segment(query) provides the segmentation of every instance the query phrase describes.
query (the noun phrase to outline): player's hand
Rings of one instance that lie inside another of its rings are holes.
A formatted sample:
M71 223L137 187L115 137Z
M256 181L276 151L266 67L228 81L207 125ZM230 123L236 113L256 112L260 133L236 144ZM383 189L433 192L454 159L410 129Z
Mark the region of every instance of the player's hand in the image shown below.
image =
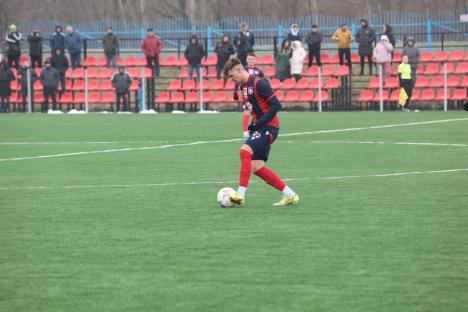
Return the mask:
M234 92L233 100L234 99L236 101L240 100L239 99L238 93L236 92Z
M254 123L253 123L249 125L248 128L249 131L257 131L261 128L258 124Z

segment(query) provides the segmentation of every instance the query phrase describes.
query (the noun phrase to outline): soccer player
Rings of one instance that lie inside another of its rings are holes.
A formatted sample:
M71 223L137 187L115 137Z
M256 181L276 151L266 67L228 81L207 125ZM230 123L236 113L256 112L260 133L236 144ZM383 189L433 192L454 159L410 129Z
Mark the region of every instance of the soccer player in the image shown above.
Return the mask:
M251 52L247 54L247 60L246 58L247 65L245 66L244 67L246 71L250 74L252 74L258 76L262 78L264 77L264 74L261 69L255 66L256 64L256 55L252 52ZM245 102L243 105L243 118L242 122L243 130L243 137L248 139L249 135L248 127L249 123L250 113L249 109L245 106ZM236 82L234 89L234 99L238 101L238 92L237 94L239 87L237 83Z
M245 69L239 59L234 58L228 61L224 68L224 76L237 82L241 88L244 102L251 113L252 119L252 123L247 127L250 132L250 136L241 147L240 152L241 165L240 168L240 178L238 191L230 197L230 201L241 206L244 202L245 195L252 172L270 185L283 193L282 199L273 205L280 206L295 204L299 201L299 196L290 188L271 170L264 165L268 158L271 146L278 136L279 128L279 124L277 113L282 107L279 101L267 80L258 76L250 74Z

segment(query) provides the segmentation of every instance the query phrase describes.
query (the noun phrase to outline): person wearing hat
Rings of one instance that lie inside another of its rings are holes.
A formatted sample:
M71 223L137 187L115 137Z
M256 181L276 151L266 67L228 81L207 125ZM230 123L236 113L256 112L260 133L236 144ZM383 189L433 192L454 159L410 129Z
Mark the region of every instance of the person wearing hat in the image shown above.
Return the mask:
M287 37L291 42L298 41L302 41L302 38L299 32L299 28L297 24L292 24L291 27L290 32L289 32Z
M115 68L116 66L116 59L118 47L119 45L117 36L113 33L113 31L112 27L108 27L106 35L102 38L102 41L104 52L106 59L107 63L107 67L111 68Z
M62 31L62 26L58 25L55 28L55 32L53 33L52 34L49 41L50 45L51 51L52 56L54 56L57 50L58 49L62 50L61 51L63 55L65 51L65 35Z
M420 52L416 45L415 39L410 36L406 39L404 48L402 54L408 56L410 67L411 65L412 77L413 82L415 82L417 77L417 69L419 65L420 61Z
M20 42L22 38L22 34L17 31L17 28L15 24L11 24L9 28L11 30L7 34L5 38L6 41L8 46L7 56L8 58L8 65L10 68L14 68L18 69L19 67L19 61L21 53L21 49Z
M154 31L152 28L148 28L147 33L141 44L141 49L146 57L147 63L147 67L152 69L153 75L155 77L159 76L160 70L159 56L161 51L163 47L163 43L158 37L154 35Z
M190 41L185 50L184 55L188 62L188 79L192 80L193 76L193 71L195 68L198 77L198 81L200 81L201 75L201 63L203 58L206 54L205 50L202 44L200 44L196 35L191 35Z
M347 66L351 69L352 65L351 58L351 49L352 33L348 28L347 23L342 23L340 29L336 30L331 39L337 43L340 65L344 65L344 57L346 57L347 62Z
M255 44L255 38L252 32L250 31L246 22L242 22L240 25L240 30L233 39L233 43L237 53L237 58L242 62L243 66L247 65L246 59L249 52L253 52L253 48Z
M12 92L11 85L11 81L15 80L15 77L11 69L7 65L6 61L2 61L0 64L0 112L9 112L10 110L9 106L10 102L10 97Z
M314 24L311 28L311 31L307 36L305 40L308 46L308 67L312 66L312 62L314 57L315 57L317 65L317 66L321 67L322 66L321 61L321 45L323 38L322 34L319 30L318 26Z
M57 90L60 77L58 71L54 68L52 68L49 59L44 63L45 67L40 74L40 81L43 85L44 101L41 110L44 114L48 111L49 107L49 97L52 100L53 110L57 110Z
M230 36L226 34L222 36L222 40L218 43L217 44L214 50L214 52L217 56L217 62L216 67L217 79L221 79L221 73L225 65L231 56L235 54L235 52L234 47L230 41ZM226 81L227 77L225 77Z
M35 26L32 28L32 32L29 35L27 39L29 43L29 51L31 62L32 69L37 67L42 68L42 64L43 40L42 36L40 33L39 27Z
M368 60L369 68L369 75L372 75L373 65L373 58L372 60L373 48L374 43L376 40L376 35L374 29L370 26L368 21L365 19L360 19L361 26L358 31L356 35L356 41L358 44L358 50L360 58L360 64L361 68L360 75L364 75L364 70L365 58L369 59Z
M382 75L384 79L390 77L392 73L392 69L391 65L393 48L392 44L390 43L387 35L382 35L379 42L376 46L373 51L373 60L377 64L382 66Z
M51 63L51 67L55 68L58 72L59 73L61 89L60 94L63 95L66 91L66 73L69 67L69 63L67 58L59 47L57 47L50 61Z
M122 100L123 107L123 111L129 111L129 90L132 84L132 80L129 74L125 70L124 66L120 66L117 72L112 76L111 81L116 93L116 111L119 112L120 110L120 103Z

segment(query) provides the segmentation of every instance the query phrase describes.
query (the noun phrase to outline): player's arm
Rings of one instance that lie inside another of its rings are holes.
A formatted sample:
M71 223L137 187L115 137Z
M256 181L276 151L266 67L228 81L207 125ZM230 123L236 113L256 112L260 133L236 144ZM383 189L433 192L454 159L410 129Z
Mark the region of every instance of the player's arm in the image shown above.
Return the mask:
M269 108L267 112L256 122L253 130L257 130L264 126L267 123L272 120L281 109L282 108L281 104L267 80L263 78L257 84L257 91L260 97L266 100L269 104Z

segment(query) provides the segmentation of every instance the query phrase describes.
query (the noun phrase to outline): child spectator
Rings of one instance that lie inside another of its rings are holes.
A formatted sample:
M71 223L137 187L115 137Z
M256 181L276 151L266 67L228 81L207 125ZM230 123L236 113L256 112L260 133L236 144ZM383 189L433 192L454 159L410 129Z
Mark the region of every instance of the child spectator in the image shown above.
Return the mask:
M44 63L45 67L42 71L40 76L40 80L43 86L44 98L44 102L41 111L44 113L48 111L49 107L49 98L51 98L53 107L52 105L53 110L57 110L57 90L60 77L59 73L56 69L51 67L51 62L48 60Z
M293 41L292 44L292 56L290 60L291 74L291 76L295 78L296 82L297 81L302 77L303 63L306 56L306 53L302 46L301 42L299 41Z
M373 59L378 65L382 65L382 74L384 79L385 79L391 76L392 72L391 64L393 47L389 41L389 39L386 35L382 35L379 42L376 46L373 51Z
M402 108L403 111L410 111L410 102L412 94L413 87L412 68L410 64L409 63L409 59L407 55L403 55L402 58L402 62L398 67L398 71L400 88L403 88L406 93L407 97L407 98L406 102Z
M112 77L112 84L115 90L116 94L116 112L120 111L120 103L122 99L123 105L123 110L128 112L129 108L129 90L132 84L132 80L129 74L125 70L124 66L120 66L118 70Z
M206 55L205 50L202 44L198 42L198 39L196 35L192 35L189 44L186 48L184 54L188 62L188 79L193 79L193 70L196 69L197 76L199 82L201 77L201 64L202 58Z
M29 45L29 50L32 68L36 68L36 65L38 68L42 68L42 63L43 43L43 39L41 34L40 33L39 27L35 26L32 28L32 32L29 35L27 41L28 39Z
M305 40L308 45L308 67L312 66L314 56L318 67L322 67L321 60L321 45L323 38L321 31L320 33L318 27L316 24L312 25L311 31L307 36Z
M22 34L17 31L17 28L15 24L10 25L10 32L6 35L5 39L8 47L7 51L8 63L8 67L13 68L19 69L19 61L21 53L21 49L20 42L22 38Z
M12 92L11 85L11 81L15 80L15 77L11 69L7 65L6 61L2 61L0 64L0 112L10 112L10 97Z
M216 46L214 50L214 51L217 55L217 62L216 67L217 79L221 79L221 73L224 67L224 66L231 56L235 54L234 46L232 44L228 35L224 35L221 40Z

